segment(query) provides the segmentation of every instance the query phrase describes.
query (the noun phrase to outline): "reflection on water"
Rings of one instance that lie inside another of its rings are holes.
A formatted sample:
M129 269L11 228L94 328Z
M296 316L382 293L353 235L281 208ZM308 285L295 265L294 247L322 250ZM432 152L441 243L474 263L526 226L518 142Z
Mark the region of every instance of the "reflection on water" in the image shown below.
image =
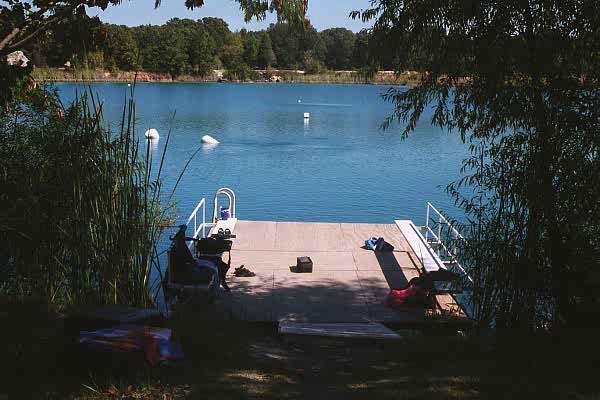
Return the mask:
M202 148L205 153L211 152L212 151L216 149L219 145L220 144L214 143L202 143Z
M156 151L157 152L160 139L158 138L151 138L146 140L150 141L149 142L150 146L150 151L154 154L152 155L156 155Z

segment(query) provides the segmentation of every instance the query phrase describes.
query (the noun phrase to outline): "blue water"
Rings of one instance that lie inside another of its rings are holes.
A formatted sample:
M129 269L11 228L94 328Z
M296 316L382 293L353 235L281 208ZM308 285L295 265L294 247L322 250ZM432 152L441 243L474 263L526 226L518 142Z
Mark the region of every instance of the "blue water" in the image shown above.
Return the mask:
M446 185L460 177L461 162L467 155L467 150L458 137L431 126L429 113L423 117L409 138L401 140L402 127L397 125L384 132L379 126L394 108L379 97L388 87L355 85L251 84L147 84L137 84L135 92L139 137L144 142L143 132L149 128L157 128L162 138L152 144L155 156L161 154L169 129L172 136L167 150L166 167L163 174L165 192L172 188L188 158L197 149L202 148L186 171L174 197L177 202L176 213L184 220L203 196L210 200L206 211L211 214L213 194L218 187L233 187L238 197L237 218L255 220L391 223L395 219L410 219L424 224L426 201L431 202L452 217L459 218L460 213L444 190ZM95 84L90 87L104 102L106 120L117 121L121 118L123 102L128 89L126 84ZM59 84L61 97L68 100L85 87L75 84ZM222 142L217 148L202 147L200 138L207 133ZM310 112L310 121L304 121L303 112Z

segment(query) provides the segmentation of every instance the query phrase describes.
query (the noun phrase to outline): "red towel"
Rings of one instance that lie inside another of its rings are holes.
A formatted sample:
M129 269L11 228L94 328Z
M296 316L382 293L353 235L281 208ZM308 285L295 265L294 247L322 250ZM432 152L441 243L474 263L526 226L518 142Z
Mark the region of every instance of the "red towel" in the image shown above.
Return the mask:
M406 289L398 290L392 289L388 295L386 301L386 305L394 310L403 311L412 311L423 307L426 303L428 292L425 288L411 283Z

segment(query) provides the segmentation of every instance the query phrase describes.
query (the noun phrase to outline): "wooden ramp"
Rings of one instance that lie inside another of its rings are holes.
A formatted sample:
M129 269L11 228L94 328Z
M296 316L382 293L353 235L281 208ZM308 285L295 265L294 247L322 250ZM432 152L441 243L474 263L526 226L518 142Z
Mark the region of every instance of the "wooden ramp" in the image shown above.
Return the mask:
M340 323L334 324L326 324L294 323L284 322L279 324L279 333L286 335L301 335L327 337L333 337L357 339L397 340L401 338L396 332L379 323L347 324Z
M431 310L416 310L412 312L397 312L385 306L385 300L391 288L405 288L409 280L420 275L423 266L400 230L395 224L359 224L246 221L238 220L236 226L236 237L233 241L232 258L232 267L227 279L232 291L219 295L217 306L223 318L253 321L279 321L283 323L364 323L381 322L399 324L422 323ZM395 252L377 253L363 248L364 240L373 236L382 236L395 247ZM309 256L314 261L313 273L295 273L290 270L299 256ZM232 275L234 268L243 265L257 274L253 278L239 278ZM452 297L445 297L439 309L444 310L457 306Z

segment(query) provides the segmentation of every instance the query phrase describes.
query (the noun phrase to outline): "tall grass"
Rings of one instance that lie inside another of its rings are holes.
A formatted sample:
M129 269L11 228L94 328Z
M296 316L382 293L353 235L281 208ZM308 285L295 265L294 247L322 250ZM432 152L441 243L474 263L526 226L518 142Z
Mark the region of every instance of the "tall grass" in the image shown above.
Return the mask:
M135 106L132 90L125 102L119 128L114 132L105 127L101 103L90 93L81 94L70 106L63 106L55 95L42 89L34 102L15 105L0 116L0 225L0 293L16 301L32 297L52 303L70 305L95 304L126 304L146 307L153 303L150 275L158 265L156 246L164 227L170 223L169 206L162 203L160 175L164 158L163 151L159 171L153 172L149 145L140 143L135 124Z

